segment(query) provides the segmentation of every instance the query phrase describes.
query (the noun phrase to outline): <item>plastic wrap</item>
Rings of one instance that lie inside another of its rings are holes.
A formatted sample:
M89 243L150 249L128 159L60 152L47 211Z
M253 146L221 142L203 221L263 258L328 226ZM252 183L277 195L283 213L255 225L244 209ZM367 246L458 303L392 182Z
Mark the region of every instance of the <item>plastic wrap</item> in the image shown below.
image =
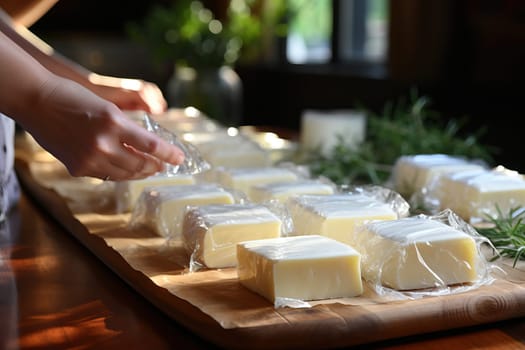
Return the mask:
M350 186L346 185L338 188L338 192L342 193L362 195L372 198L382 203L389 205L399 218L405 217L411 214L411 207L408 201L396 191L386 187L377 185L368 185Z
M350 246L320 235L310 235L306 236L284 237L272 239L248 241L239 244L237 252L238 264L237 268L239 281L242 285L264 297L274 303L275 307L289 306L294 307L310 307L308 301L359 296L363 293L363 287L360 270L360 254Z
M115 182L114 189L116 209L118 213L122 213L132 211L143 190L148 187L167 185L172 186L195 184L197 182L196 175L186 174L164 174L160 173L143 179L134 180L120 181Z
M215 120L211 119L201 111L193 107L187 107L185 108L171 108L164 112L152 116L156 121L166 129L178 135L190 132L214 132L225 128Z
M175 145L183 151L185 159L184 159L183 163L178 165L166 164L165 170L162 173L166 175L183 174L196 174L204 171L210 168L211 166L201 155L198 149L191 143L181 139L174 133L169 131L163 127L147 114L145 112L142 118L135 117L136 121L149 131L154 133L171 144Z
M405 214L404 210L400 213L395 211L392 204L362 193L338 193L331 195L297 195L289 198L286 205L289 211L293 226L290 235L320 234L350 245L354 245L352 233L357 227L370 220L394 220Z
M355 231L354 238L358 250L362 256L362 276L378 294L398 298L415 298L463 292L493 282L492 272L494 267L484 255L482 248L487 245L491 246L490 241L477 233L475 229L450 210L446 210L434 216L419 215L392 221L381 221L369 222Z
M227 190L216 184L203 184L186 185L182 186L157 186L145 188L139 198L132 212L129 223L130 228L143 226L150 228L159 235L167 238L173 241L181 241L182 222L186 209L190 206L210 204L231 204L245 200L242 194Z
M488 217L494 217L498 215L498 209L507 214L513 208L525 206L525 179L516 172L500 166L491 170L485 169L479 170L463 171L442 175L433 190L427 195L431 198L434 198L439 204L439 210L450 208L465 220L473 224L488 221Z
M288 167L272 166L273 167L243 168L228 168L224 167L216 169L214 176L213 174L214 179L224 187L245 193L249 199L250 189L253 185L277 182L289 182L296 181L301 178L302 174L301 172Z
M250 190L249 196L251 200L258 203L275 202L284 203L290 196L303 194L326 195L337 193L337 186L327 178L319 178L317 179L298 179L297 181L275 182L263 184L257 184L251 187Z
M282 223L281 219L265 206L251 203L244 204L216 204L188 207L185 213L182 226L182 240L185 248L190 256L189 271L194 272L202 268L221 268L237 266L236 245L243 241L281 237Z
M476 160L471 160L464 157L441 154L421 154L417 155L405 155L398 158L395 162L391 176L387 183L387 187L390 187L407 199L413 208L418 208L422 211L431 212L436 212L439 208L439 201L432 194L439 178L443 174L465 170L476 170L485 169L487 166L484 162Z
M238 129L234 128L229 128L213 132L191 133L184 134L184 139L192 143L201 153L203 157L214 167L220 166L232 168L245 167L259 167L270 166L272 162L269 152L261 147L258 143L239 133Z

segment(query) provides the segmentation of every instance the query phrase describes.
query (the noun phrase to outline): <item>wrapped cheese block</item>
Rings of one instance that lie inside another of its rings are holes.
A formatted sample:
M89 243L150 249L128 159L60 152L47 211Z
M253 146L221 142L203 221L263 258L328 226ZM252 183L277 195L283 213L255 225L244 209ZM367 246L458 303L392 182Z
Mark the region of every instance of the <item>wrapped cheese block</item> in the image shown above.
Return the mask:
M223 187L242 192L249 198L250 190L253 185L280 182L290 182L298 180L299 176L291 170L286 168L272 167L263 167L261 168L223 168L218 171L216 176L218 181Z
M317 235L309 235L249 241L238 244L237 249L238 266L237 266L239 282L246 287L273 302L283 298L297 299L305 301L343 297L353 297L362 294L363 290L360 268L360 255L356 250L349 246L329 238Z
M239 134L229 135L227 131L205 134L186 134L184 138L194 143L201 153L204 158L214 167L242 168L247 167L263 167L270 166L271 162L270 154L255 142L244 136Z
M181 174L179 175L169 175L171 176L160 175L152 176L139 180L119 181L115 183L116 206L119 213L131 211L142 192L147 187L166 185L185 185L194 184L195 182L193 175Z
M181 239L181 233L182 223L186 209L190 206L194 206L210 204L232 204L236 201L233 194L221 187L215 184L193 184L195 185L177 186L159 186L146 188L140 196L131 218L132 225L143 225L148 226L154 230L159 235L173 239Z
M321 181L305 179L306 180L299 180L291 182L279 182L255 185L251 187L249 196L252 201L260 203L272 201L284 203L291 195L308 194L325 195L334 194L335 190L335 186Z
M446 173L464 170L483 169L482 165L476 164L464 158L442 154L422 154L420 155L401 156L396 162L393 171L393 181L394 189L406 198L408 198L415 193L427 189L437 179L439 175Z
M393 220L398 218L398 214L392 209L388 203L381 202L376 199L365 195L355 194L335 194L331 195L300 195L290 197L287 203L293 224L292 235L307 235L314 234L321 235L335 239L346 244L353 245L353 233L355 228L370 220Z
M362 256L361 265L362 273L365 280L398 290L414 290L426 288L441 287L463 283L474 282L478 277L477 269L479 258L476 242L472 236L460 230L438 221L426 218L409 217L396 220L371 222L361 227L355 235L356 246Z
M210 268L222 268L237 265L236 247L237 243L250 240L280 237L282 221L265 206L254 204L211 204L188 208L184 217L182 231L183 242L188 252L192 257L192 261Z
M498 216L497 207L501 210L503 214L508 213L510 209L521 206L525 206L525 181L523 177L516 173L507 171L489 170L473 170L448 174L441 177L439 185L439 201L442 209L449 208L455 212L466 221L486 221L489 216Z

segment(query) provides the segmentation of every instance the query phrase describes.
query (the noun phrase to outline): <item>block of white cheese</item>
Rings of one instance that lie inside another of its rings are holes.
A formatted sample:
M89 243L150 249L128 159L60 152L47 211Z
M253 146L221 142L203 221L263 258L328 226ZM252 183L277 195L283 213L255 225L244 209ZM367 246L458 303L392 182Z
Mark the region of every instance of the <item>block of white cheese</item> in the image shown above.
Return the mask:
M269 152L259 147L242 145L239 145L239 147L230 149L213 149L202 156L213 166L221 166L231 168L238 168L253 167L257 168L262 167L266 167L271 165L271 160Z
M185 134L185 139L192 140L201 153L204 159L214 167L242 168L245 167L263 167L270 166L271 160L269 152L260 147L257 143L242 135L230 135L224 132L222 133L219 132L206 135L198 134L193 135L189 134Z
M423 154L419 155L402 156L398 158L394 166L393 173L394 189L399 193L406 198L417 192L425 189L429 186L442 174L464 170L483 169L483 166L474 163L464 158L442 154Z
M165 237L180 239L181 233L182 223L186 209L190 206L195 206L211 204L232 204L236 201L233 194L221 187L215 184L193 184L195 185L177 186L164 186L150 187L145 189L139 199L133 213L135 222L140 222L149 226L158 234Z
M253 185L280 182L290 182L298 180L299 176L290 169L277 167L263 167L259 168L223 168L217 172L217 178L219 182L223 187L242 192L249 198L250 190Z
M365 280L399 290L413 290L473 282L478 278L477 266L479 257L477 247L473 237L444 223L426 218L409 217L396 220L370 222L363 226L356 238L356 248L361 253L362 259L361 271Z
M115 182L115 191L117 211L120 212L126 212L131 211L142 192L147 187L165 185L185 185L194 184L195 180L192 175L184 174L179 174L177 175L172 175L168 176L162 175L151 176L140 180L132 180Z
M353 245L353 238L354 230L365 222L372 220L393 220L398 218L397 214L388 203L382 202L372 197L359 194L334 194L332 195L301 195L289 197L287 204L293 224L293 235L309 235L314 234L321 235L335 239L346 244Z
M238 266L237 266L239 282L246 287L273 302L280 298L298 299L303 301L359 296L363 291L360 268L360 254L351 247L326 237L317 235L308 235L249 241L238 244L237 249Z
M188 252L192 256L192 260L204 265L209 268L220 268L236 266L237 262L236 249L237 243L250 240L280 237L282 223L280 219L265 206L254 204L211 204L189 208L184 217L182 231L183 244Z
M510 175L504 172L487 170L465 171L445 175L440 178L439 191L439 202L442 209L450 208L466 221L486 221L489 216L497 216L497 206L505 215L513 208L520 206L525 206L525 181L522 176L515 174Z
M321 181L305 179L303 180L271 183L255 185L251 187L249 196L252 201L259 203L274 201L283 203L292 195L306 194L325 195L334 194L335 190L335 186Z

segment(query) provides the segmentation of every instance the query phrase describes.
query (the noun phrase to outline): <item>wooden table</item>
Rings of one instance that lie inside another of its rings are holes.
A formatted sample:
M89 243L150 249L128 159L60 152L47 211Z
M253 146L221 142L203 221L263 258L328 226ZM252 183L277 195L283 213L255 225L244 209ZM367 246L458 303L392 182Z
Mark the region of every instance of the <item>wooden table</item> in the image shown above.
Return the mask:
M9 218L9 228L4 225L0 231L0 349L149 349L214 349L213 345L200 339L165 315L132 289L87 249L77 241L29 198L24 195L17 210ZM525 319L522 318L481 326L413 337L366 345L359 348L376 349L525 349Z

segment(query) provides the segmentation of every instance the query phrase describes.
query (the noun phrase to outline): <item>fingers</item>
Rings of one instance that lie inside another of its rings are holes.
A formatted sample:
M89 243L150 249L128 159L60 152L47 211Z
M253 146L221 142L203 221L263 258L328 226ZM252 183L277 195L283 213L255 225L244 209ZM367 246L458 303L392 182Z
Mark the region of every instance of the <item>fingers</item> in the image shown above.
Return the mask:
M164 112L167 108L167 102L164 98L160 88L156 85L149 83L145 83L141 92L142 98L146 103L150 113L157 114Z
M136 150L132 147L123 143L121 146L111 151L111 153L106 156L107 164L101 164L98 176L103 179L107 177L114 181L143 178L154 174L164 169L163 162L152 156Z
M137 125L137 132L128 132L121 137L121 142L135 151L142 152L152 156L163 162L169 163L175 165L181 164L184 160L184 154L181 149L171 144L152 133L144 129Z

